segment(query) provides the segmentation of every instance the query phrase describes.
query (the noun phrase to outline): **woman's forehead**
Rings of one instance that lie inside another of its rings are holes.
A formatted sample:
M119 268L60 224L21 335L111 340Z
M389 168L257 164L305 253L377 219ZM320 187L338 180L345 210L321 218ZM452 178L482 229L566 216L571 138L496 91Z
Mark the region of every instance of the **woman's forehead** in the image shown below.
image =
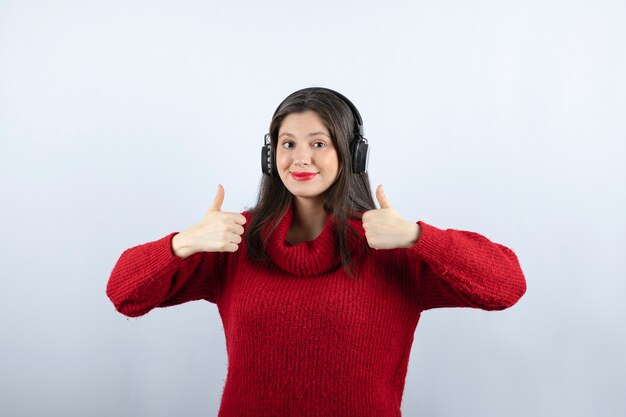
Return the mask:
M325 124L319 116L318 114L312 111L306 111L308 112L296 113L290 113L283 119L279 127L279 135L286 134L294 136L296 132L299 134L305 134L308 136L321 133L328 135L328 130Z

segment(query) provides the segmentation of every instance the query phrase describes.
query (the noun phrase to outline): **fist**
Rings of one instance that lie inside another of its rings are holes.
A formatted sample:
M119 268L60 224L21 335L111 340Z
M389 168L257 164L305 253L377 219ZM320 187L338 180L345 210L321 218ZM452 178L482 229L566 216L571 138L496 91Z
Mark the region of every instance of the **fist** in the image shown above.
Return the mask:
M223 186L219 183L217 193L211 205L199 223L174 236L172 243L175 253L181 257L186 257L197 252L233 252L237 251L242 240L241 236L244 232L243 226L246 222L246 217L239 213L222 212L221 208L224 198L224 191Z
M365 235L369 246L374 249L385 249L408 248L414 245L417 241L421 232L420 228L418 224L404 219L391 205L384 192L381 184L376 188L376 197L381 208L367 211L362 215L362 224L365 231Z

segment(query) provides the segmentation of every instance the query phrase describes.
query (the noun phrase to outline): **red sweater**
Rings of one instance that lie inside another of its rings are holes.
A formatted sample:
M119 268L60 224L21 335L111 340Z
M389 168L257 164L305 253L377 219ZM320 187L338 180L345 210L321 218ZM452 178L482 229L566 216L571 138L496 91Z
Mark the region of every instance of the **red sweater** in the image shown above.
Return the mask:
M285 240L293 215L291 207L271 237L266 250L274 264L262 266L246 257L243 240L237 252L197 253L183 260L172 253L171 242L174 232L158 240L132 247L123 252L109 277L106 292L118 311L132 317L143 315L152 309L202 299L216 304L223 323L228 357L228 369L219 412L219 417L250 416L335 416L384 417L399 416L409 357L417 323L423 310L439 307L472 307L487 310L500 310L514 305L526 291L525 278L513 251L477 233L451 229L443 230L419 221L422 232L420 239L409 249L371 250L368 257L351 234L347 233L352 258L360 271L357 279L347 276L342 267L330 215L322 232L315 240L291 246ZM365 238L361 221L349 220L351 225ZM244 210L243 215L250 221L250 213Z

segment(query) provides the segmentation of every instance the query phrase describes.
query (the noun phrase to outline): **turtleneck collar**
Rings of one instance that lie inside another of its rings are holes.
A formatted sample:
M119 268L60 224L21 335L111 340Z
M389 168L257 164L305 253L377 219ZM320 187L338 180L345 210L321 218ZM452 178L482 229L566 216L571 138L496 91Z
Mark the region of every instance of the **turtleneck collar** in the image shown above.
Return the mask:
M293 222L293 206L290 205L274 232L270 237L265 248L267 255L282 269L291 274L302 276L318 275L329 271L341 265L341 260L338 240L334 230L332 213L328 215L324 226L319 236L313 240L292 245L286 241L286 236ZM352 255L359 246L361 241L346 229L346 234L349 250ZM365 233L359 220L348 219L349 224L355 229L361 238L365 240ZM262 241L267 235L268 227L261 232Z

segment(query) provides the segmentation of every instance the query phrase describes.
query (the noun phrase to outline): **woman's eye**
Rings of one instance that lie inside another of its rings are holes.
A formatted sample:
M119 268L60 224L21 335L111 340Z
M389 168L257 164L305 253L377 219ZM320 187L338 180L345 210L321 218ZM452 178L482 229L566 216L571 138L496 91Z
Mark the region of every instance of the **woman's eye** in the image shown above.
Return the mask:
M313 146L317 148L322 148L327 146L325 142L318 141L313 143ZM282 147L288 149L292 148L293 142L289 141L286 141L282 143Z

